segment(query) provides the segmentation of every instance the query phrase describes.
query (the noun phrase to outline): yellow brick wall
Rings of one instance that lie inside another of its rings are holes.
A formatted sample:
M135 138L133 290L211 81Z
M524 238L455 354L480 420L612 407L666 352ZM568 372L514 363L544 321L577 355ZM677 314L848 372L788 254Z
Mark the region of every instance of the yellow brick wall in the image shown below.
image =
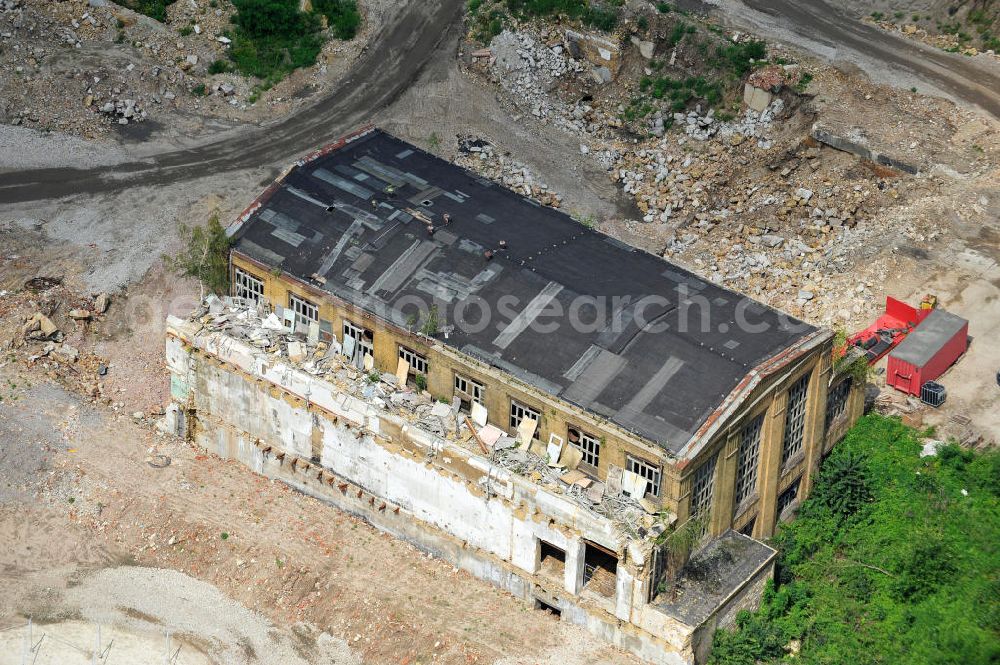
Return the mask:
M568 427L574 427L598 438L601 443L597 478L604 479L611 464L624 468L627 454L661 465L661 488L658 503L677 514L681 523L689 517L693 473L710 457L717 454L710 531L717 534L729 528L740 529L755 518L754 537L767 537L774 531L777 497L798 478L802 478L798 500L805 498L821 457L860 415L864 391L855 386L849 399L847 412L828 433L824 433L830 346L829 342L812 351L793 373L759 387L744 401L756 405L727 426L695 459L680 465L664 451L587 412L574 407L437 342L388 324L323 292L284 275L272 272L234 251L231 263L265 282L264 293L271 305L287 307L289 292L317 304L320 318L331 323L334 336L341 342L344 319L374 332L374 366L380 371L395 372L400 344L428 357L427 391L433 396L450 400L454 393L454 377L456 372L483 385L490 422L508 432L511 399L539 411L541 416L536 437L545 442L553 433L568 441ZM741 507L733 506L738 461L739 434L745 425L762 413L764 417L761 437L756 499ZM811 374L807 396L803 452L782 468L781 461L787 390L804 374Z
M676 476L671 460L663 450L634 437L595 416L524 384L493 368L466 357L437 342L384 323L372 316L337 300L331 295L297 281L283 274L279 275L233 251L231 258L232 264L264 282L264 295L272 307L287 307L289 292L318 305L320 320L330 321L335 338L342 343L342 328L344 319L374 332L374 366L380 371L395 372L400 343L428 358L427 391L433 396L450 400L454 393L454 377L457 372L485 386L485 401L490 423L508 432L511 399L538 410L541 416L536 437L546 442L553 433L568 441L568 427L575 427L601 440L597 473L599 480L606 477L609 466L613 464L625 468L627 454L661 465L661 487L659 503L667 509L676 511L678 498Z

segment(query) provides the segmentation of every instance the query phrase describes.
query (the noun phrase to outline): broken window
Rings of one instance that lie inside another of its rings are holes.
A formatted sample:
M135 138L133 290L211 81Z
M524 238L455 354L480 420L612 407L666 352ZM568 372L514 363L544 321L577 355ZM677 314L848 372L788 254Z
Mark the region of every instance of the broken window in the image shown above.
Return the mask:
M797 498L801 477L795 480L786 490L780 494L777 501L776 510L779 520L783 513Z
M786 409L786 417L782 456L782 466L801 451L803 444L807 388L810 375L808 373L796 381L788 392L788 403Z
M558 579L563 579L565 570L565 551L543 540L539 540L539 573Z
M600 440L592 435L575 428L568 428L568 438L570 443L582 452L582 463L590 466L595 469L599 466L600 444Z
M738 531L742 534L749 537L753 537L753 531L755 526L756 520L756 515L746 524Z
M755 493L757 480L759 460L759 450L763 420L764 416L761 414L744 427L741 433L735 491L736 508Z
M398 358L406 360L409 366L411 374L427 374L429 365L426 357L405 346L399 345L398 350Z
M264 289L264 282L260 279L249 273L248 273L237 267L234 272L233 293L235 297L242 298L250 302L258 303L263 299Z
M652 463L631 455L627 455L626 460L626 470L639 475L648 481L647 493L655 497L659 497L660 489L661 467Z
M616 583L618 558L614 552L594 543L585 540L584 567L583 586L606 597L614 597L616 589Z
M455 373L454 382L455 395L461 400L461 409L466 412L471 412L471 406L473 402L484 406L485 387L481 384L467 377Z
M524 418L534 419L538 424L540 421L540 415L539 411L511 399L510 408L510 425L511 431L516 431Z
M845 412L852 383L852 377L847 377L829 390L827 401L825 427L828 428L831 423Z
M717 456L715 454L695 471L692 485L690 514L692 518L703 518L707 521L710 515L714 490L714 478Z
M313 303L294 294L289 293L289 307L293 312L296 325L300 324L306 326L312 323L318 323L319 319L318 314L318 306Z
M364 359L365 355L370 355L374 358L373 345L374 336L372 331L365 329L345 320L343 323L343 347L344 355L348 356L352 364L359 368L364 367Z

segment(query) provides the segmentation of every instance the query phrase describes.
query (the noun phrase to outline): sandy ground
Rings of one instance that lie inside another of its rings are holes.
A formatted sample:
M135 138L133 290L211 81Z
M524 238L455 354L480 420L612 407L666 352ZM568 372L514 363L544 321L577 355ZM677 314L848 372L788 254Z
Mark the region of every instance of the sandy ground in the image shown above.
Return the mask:
M577 628L560 622L410 546L279 484L255 476L238 463L224 461L180 442L154 434L151 427L81 400L78 396L8 366L0 369L5 394L0 406L0 486L14 486L20 495L0 503L0 532L15 545L0 551L0 623L17 626L28 615L47 621L73 619L154 632L168 630L202 649L214 662L275 663L365 662L516 663L636 663ZM150 451L169 456L170 466L156 469L147 463ZM322 644L339 644L339 661ZM20 468L11 461L27 457L31 463ZM34 405L28 418L22 417L24 404Z

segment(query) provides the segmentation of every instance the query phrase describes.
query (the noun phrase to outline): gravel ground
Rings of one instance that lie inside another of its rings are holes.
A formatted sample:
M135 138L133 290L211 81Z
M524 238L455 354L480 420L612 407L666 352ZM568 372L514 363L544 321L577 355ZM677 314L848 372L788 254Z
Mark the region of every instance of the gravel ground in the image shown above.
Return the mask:
M54 132L43 132L28 128L0 124L0 169L20 170L53 167L65 167L86 168L92 166L117 164L128 159L128 152L122 147L112 143L88 141L71 135Z

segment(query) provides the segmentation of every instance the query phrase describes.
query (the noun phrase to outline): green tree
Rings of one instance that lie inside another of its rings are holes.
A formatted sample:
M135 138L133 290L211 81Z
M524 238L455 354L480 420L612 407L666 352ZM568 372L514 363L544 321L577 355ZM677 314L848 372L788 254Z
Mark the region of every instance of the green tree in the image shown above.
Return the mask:
M220 221L217 213L213 213L206 226L189 226L184 224L180 226L179 232L184 242L184 247L177 256L163 256L166 263L177 275L198 279L201 289L201 296L204 297L206 288L211 293L222 295L229 292L229 250L232 243Z
M1000 451L974 452L952 445L941 448L936 456L921 457L922 434L893 418L866 416L847 435L823 465L814 488L795 521L782 526L772 542L780 551L776 582L765 591L759 611L739 616L735 630L716 633L710 665L777 665L781 663L825 664L990 665L1000 662L1000 557L996 545L1000 540ZM786 650L794 639L800 647L794 658Z

